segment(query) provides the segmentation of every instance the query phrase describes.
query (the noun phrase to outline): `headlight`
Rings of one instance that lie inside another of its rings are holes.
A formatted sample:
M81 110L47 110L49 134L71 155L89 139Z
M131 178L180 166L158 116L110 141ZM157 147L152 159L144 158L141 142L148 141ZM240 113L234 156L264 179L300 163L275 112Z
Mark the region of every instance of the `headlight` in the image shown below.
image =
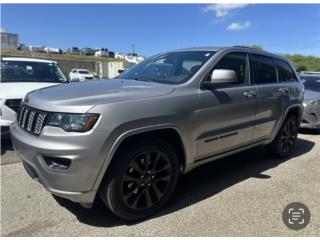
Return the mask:
M56 113L52 113L50 116L49 120L47 125L52 126L59 127L69 132L84 132L89 130L93 127L97 120L99 116L98 114L74 114Z

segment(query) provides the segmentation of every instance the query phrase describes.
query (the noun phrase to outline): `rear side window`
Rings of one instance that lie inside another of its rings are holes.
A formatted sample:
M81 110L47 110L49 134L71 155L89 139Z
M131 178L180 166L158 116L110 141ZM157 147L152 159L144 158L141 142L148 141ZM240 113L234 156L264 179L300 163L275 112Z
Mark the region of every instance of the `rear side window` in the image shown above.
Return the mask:
M272 83L277 82L277 78L276 69L274 65L273 60L272 58L266 56L258 55L254 54L255 70L255 83L259 84Z
M297 80L295 75L292 69L288 63L284 61L277 59L275 59L276 65L278 70L279 80L280 81L282 82L295 81Z

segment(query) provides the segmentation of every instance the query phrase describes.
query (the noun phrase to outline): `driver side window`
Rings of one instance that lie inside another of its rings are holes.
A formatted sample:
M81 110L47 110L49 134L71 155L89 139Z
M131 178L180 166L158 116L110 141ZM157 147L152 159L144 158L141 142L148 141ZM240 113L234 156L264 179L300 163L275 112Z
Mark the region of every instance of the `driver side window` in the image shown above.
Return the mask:
M245 84L249 83L249 67L247 55L246 53L230 53L223 57L214 67L210 72L209 76L206 78L206 82L211 80L211 75L214 70L219 69L233 70L236 74L238 82L235 84Z

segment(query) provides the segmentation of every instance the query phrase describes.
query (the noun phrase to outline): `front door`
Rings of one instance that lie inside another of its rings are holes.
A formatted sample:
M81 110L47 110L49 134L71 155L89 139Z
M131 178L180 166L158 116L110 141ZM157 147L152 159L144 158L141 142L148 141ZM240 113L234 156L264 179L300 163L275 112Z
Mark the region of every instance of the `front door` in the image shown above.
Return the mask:
M196 162L208 157L240 147L250 143L252 140L257 102L256 97L257 91L256 86L250 84L250 72L248 56L246 53L238 52L228 54L221 59L213 68L209 74L209 78L204 81L210 81L212 71L216 69L228 69L236 72L238 83L227 85L219 85L209 90L201 90L199 95L200 107L198 114L197 133L198 131L197 142L197 151Z

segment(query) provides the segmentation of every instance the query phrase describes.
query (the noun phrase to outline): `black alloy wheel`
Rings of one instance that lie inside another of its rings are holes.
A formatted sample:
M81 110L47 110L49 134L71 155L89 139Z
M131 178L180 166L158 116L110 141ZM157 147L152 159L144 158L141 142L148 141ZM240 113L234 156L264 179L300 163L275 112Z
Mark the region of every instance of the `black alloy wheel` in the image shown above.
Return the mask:
M127 206L135 210L142 209L147 209L151 207L160 200L165 192L168 188L170 181L172 177L172 171L170 161L167 156L160 151L154 150L149 150L140 154L131 160L125 173L122 178L121 183L121 195L123 199Z
M281 147L283 152L287 153L291 151L294 148L297 136L297 126L296 121L290 120L292 121L287 121L284 125L284 126L281 137Z
M295 149L297 138L298 133L299 123L296 116L292 115L291 115L286 118L286 119L279 130L277 135L271 144L267 145L267 148L268 152L277 157L287 157L291 155Z
M123 146L112 160L111 165L100 187L99 192L100 198L104 203L114 214L123 219L128 220L136 220L148 217L158 211L164 206L171 196L175 188L178 179L179 171L179 163L177 155L172 146L162 140L152 139L147 140L127 144Z

